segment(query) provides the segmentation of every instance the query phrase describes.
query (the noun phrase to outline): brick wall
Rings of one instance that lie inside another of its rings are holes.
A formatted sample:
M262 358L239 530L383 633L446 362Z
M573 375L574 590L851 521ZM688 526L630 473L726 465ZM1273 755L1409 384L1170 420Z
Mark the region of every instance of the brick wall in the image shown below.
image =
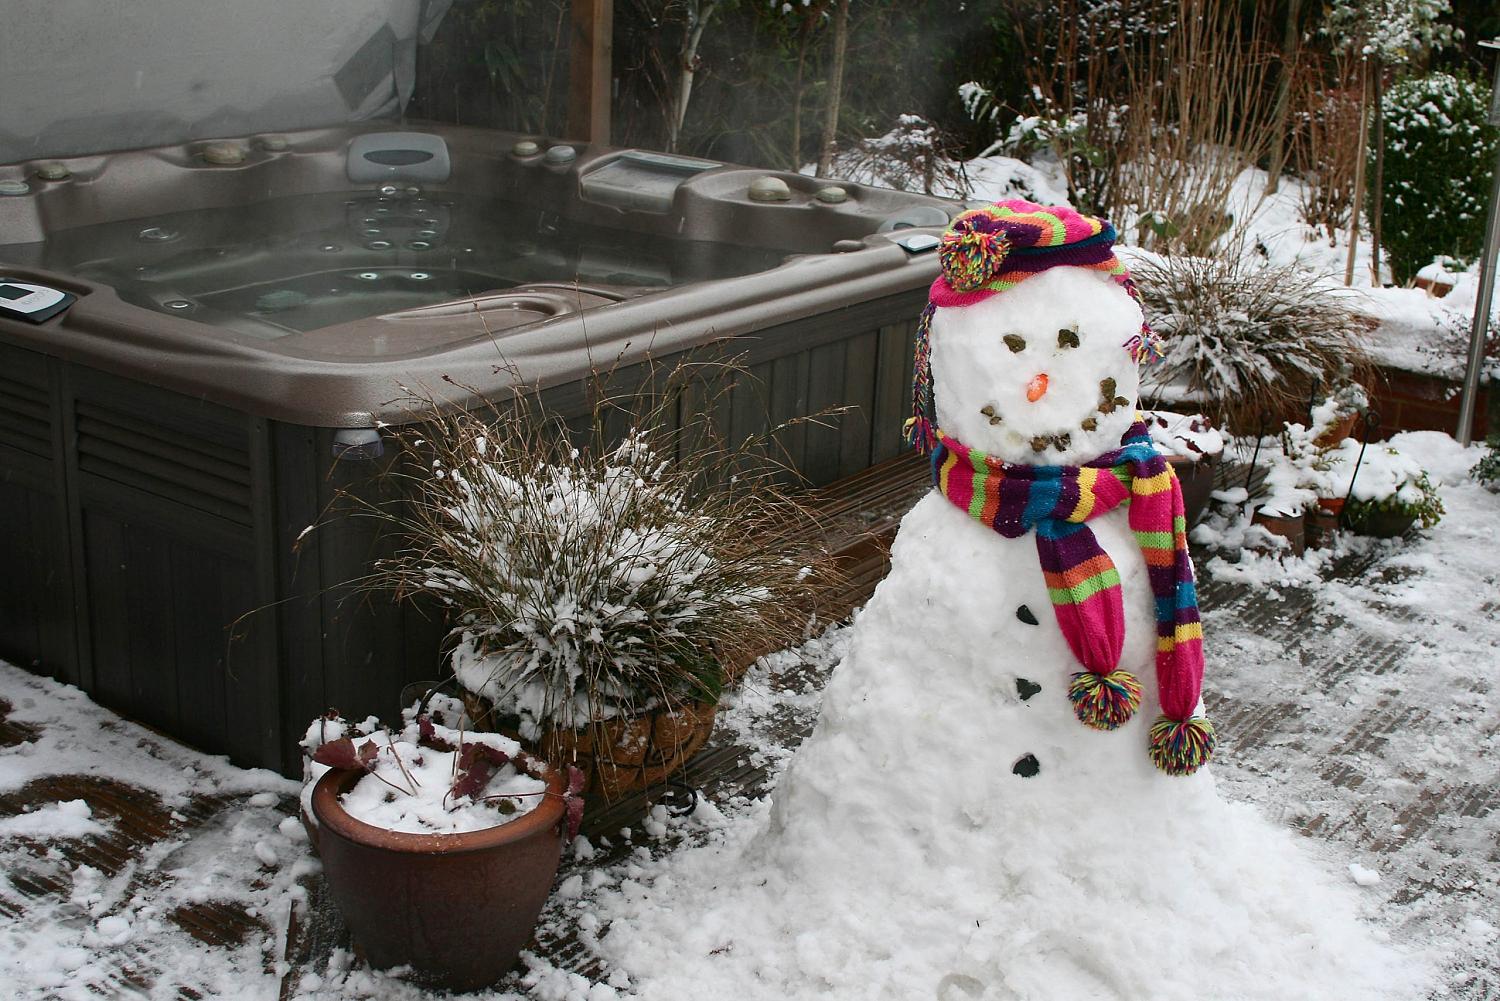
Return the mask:
M1461 398L1461 383L1453 380L1379 367L1371 391L1372 404L1381 416L1381 438L1404 430L1439 430L1453 435L1457 427ZM1476 440L1484 438L1491 426L1500 426L1491 408L1500 402L1500 396L1492 388L1481 385L1475 414L1474 433Z

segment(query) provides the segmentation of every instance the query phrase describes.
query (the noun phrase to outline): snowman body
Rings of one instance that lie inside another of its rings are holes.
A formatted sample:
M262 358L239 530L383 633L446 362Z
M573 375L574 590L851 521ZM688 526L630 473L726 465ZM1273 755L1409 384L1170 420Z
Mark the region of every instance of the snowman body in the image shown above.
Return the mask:
M1092 730L1079 722L1066 695L1071 676L1083 670L1057 624L1032 533L1006 538L933 491L905 516L892 551L891 570L858 620L850 651L829 685L817 730L798 753L776 802L772 828L786 833L833 811L860 810L859 798L847 802L851 773L863 772L873 788L892 770L924 771L959 761L1020 802L1060 803L1073 796L1124 798L1151 791L1181 796L1198 778L1168 778L1151 766L1145 732L1159 711L1154 672L1156 629L1146 566L1123 505L1087 523L1119 573L1126 635L1119 665L1142 682L1142 703L1129 722L1111 731ZM1141 312L1129 295L1104 274L1060 267L1032 278L1007 293L961 309L939 309L933 319L931 360L939 426L965 444L1010 463L1077 466L1116 448L1135 418L1136 365L1124 345L1141 326ZM954 795L946 782L911 790L936 823L987 823L986 810L1007 805L989 796L989 807Z

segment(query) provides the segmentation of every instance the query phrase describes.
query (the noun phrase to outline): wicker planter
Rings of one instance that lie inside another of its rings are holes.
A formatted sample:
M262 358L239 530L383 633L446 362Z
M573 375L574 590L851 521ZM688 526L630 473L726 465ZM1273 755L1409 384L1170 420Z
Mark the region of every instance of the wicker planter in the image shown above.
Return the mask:
M712 731L717 706L706 703L694 703L671 709L665 708L633 717L601 721L581 731L549 731L538 741L528 741L511 732L506 734L521 741L532 752L556 765L573 765L582 771L586 779L585 791L610 800L655 785L684 768L689 759L705 745ZM467 692L462 696L470 719L483 722L494 717L486 701Z

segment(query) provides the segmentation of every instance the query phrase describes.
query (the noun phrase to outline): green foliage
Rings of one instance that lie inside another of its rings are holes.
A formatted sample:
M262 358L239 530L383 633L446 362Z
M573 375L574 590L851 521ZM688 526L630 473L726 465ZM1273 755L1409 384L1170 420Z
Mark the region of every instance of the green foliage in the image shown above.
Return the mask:
M1488 453L1471 469L1470 474L1475 480L1491 491L1500 492L1500 434L1491 434L1487 440Z
M1419 60L1432 50L1446 47L1462 36L1462 32L1441 20L1452 15L1449 0L1334 0L1327 6L1324 32L1337 49L1356 52L1375 57L1388 64L1406 63Z
M1497 139L1494 129L1486 125L1489 88L1464 76L1435 73L1401 80L1386 93L1382 109L1385 120L1386 147L1384 164L1383 239L1397 281L1404 282L1440 254L1471 261L1481 250L1487 210L1487 200Z
M1376 515L1386 513L1415 518L1422 528L1431 528L1438 524L1445 511L1438 489L1424 472L1414 485L1421 496L1415 501L1401 499L1404 490L1378 501L1367 501L1351 500L1346 508L1344 517L1347 523L1358 529Z

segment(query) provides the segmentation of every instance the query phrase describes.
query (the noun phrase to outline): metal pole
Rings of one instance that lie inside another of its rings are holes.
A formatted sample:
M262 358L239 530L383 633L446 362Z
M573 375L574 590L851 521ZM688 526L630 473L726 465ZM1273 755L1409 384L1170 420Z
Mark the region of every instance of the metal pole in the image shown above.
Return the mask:
M1365 192L1364 172L1368 150L1370 118L1369 83L1369 57L1361 58L1361 120L1358 143L1359 147L1355 168L1354 188L1348 238L1348 247L1344 279L1344 286L1352 286L1360 226L1360 220Z
M1496 149L1485 242L1480 269L1480 281L1472 329L1469 354L1463 387L1459 420L1456 437L1464 447L1472 442L1472 430L1495 281L1496 258L1500 250L1500 147ZM1489 116L1490 126L1500 126L1500 55L1497 55L1495 79ZM1500 50L1500 39L1479 43L1482 47Z

